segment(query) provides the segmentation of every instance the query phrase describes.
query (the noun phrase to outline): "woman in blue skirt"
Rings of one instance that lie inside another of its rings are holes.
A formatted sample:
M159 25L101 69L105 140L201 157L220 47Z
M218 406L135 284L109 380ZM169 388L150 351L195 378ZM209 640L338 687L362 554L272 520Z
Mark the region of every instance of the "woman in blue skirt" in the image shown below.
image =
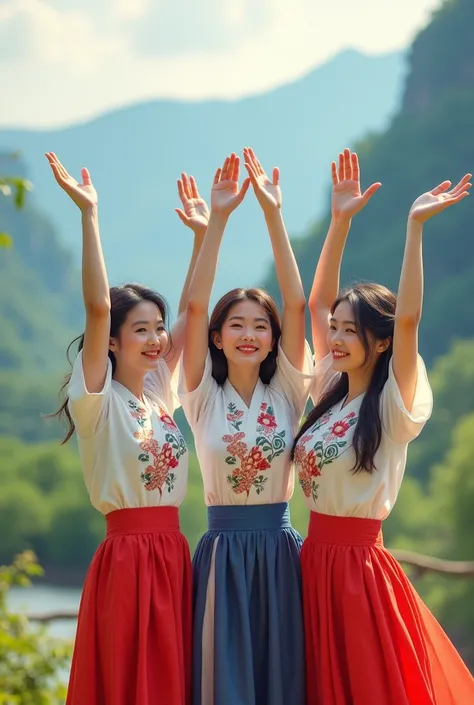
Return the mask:
M252 151L246 149L243 154L249 177L238 189L239 158L233 153L216 173L211 196L211 210L206 234L190 288L187 311L187 327L180 398L194 437L203 477L205 500L208 507L208 530L199 543L194 558L194 651L193 705L304 705L304 648L299 555L302 539L291 526L288 503L293 491L294 477L290 462L290 451L313 379L311 354L305 340L305 299L301 281L282 218L278 169L270 182ZM269 230L283 303L282 324L274 300L261 289L234 289L221 298L208 321L208 309L222 237L230 213L241 203L251 182ZM185 195L179 190L186 211L207 211L192 179ZM185 212L179 215L186 224Z

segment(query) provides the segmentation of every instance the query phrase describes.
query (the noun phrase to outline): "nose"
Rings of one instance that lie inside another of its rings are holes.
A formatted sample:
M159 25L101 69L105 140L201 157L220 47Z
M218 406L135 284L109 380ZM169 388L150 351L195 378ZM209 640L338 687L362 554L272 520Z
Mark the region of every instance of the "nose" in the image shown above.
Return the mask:
M243 338L243 339L248 341L256 339L255 338L253 331L249 330L248 330L244 333Z
M158 337L157 333L151 333L149 338L147 342L148 342L148 345L156 345L156 344L158 341Z

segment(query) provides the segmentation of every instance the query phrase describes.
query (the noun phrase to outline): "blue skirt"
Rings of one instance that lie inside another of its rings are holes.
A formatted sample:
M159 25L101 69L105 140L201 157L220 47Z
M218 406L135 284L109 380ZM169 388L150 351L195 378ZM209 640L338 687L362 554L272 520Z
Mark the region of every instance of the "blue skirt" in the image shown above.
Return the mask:
M266 505L208 507L208 531L199 542L194 558L193 705L305 705L304 646L300 561L302 538L291 526L288 502Z

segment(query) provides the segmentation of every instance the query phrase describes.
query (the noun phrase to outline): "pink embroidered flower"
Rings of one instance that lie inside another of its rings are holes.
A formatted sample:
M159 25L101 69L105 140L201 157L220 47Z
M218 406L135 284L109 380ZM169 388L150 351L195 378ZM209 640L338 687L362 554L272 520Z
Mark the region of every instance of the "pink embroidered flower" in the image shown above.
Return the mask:
M350 428L350 425L343 419L334 423L330 430L330 435L335 437L342 438Z
M233 413L227 413L226 417L228 421L233 422L237 421L243 417L244 413L242 410L237 410Z
M164 409L160 407L159 410L160 421L166 426L170 428L172 430L176 430L177 427L173 419L169 416Z

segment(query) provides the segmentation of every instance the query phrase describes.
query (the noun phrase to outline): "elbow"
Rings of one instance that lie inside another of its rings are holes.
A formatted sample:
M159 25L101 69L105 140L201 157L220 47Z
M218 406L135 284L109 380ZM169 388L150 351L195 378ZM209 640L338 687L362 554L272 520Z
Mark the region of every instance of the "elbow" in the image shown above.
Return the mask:
M395 326L399 328L403 328L407 330L417 329L420 323L421 317L421 310L411 313L395 313Z
M208 313L207 306L202 302L190 296L188 300L186 310L187 316L191 317L195 317L205 315Z
M89 301L85 301L84 304L87 317L96 318L104 318L110 315L111 305L110 298L106 297L103 301L98 300L87 302Z
M303 294L303 296L299 296L291 299L291 300L284 301L284 307L286 311L291 311L300 314L304 314L306 310L306 306L307 304L306 299Z

